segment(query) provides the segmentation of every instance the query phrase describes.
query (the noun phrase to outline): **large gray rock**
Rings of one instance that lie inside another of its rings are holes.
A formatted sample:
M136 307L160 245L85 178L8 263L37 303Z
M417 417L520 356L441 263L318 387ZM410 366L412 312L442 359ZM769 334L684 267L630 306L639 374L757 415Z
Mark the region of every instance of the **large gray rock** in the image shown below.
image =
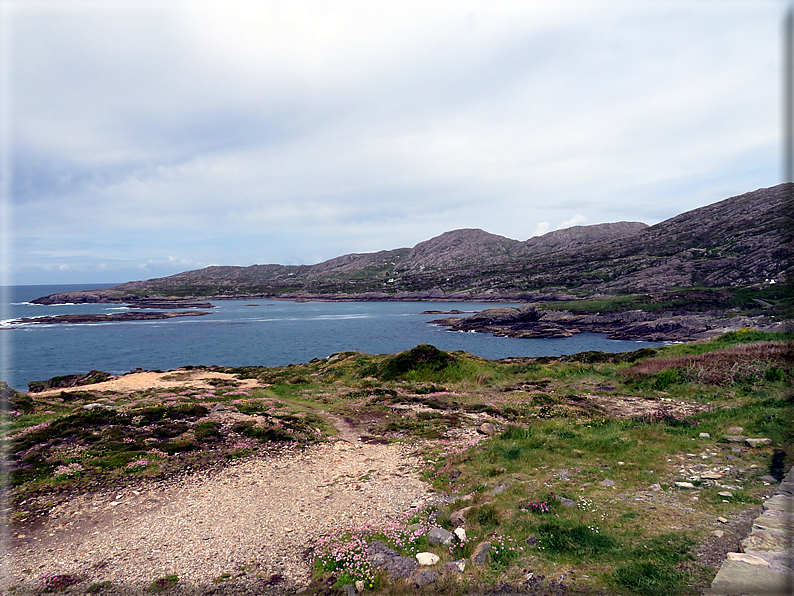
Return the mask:
M421 569L414 573L411 579L411 583L417 588L421 588L438 580L439 574L435 571L431 569Z
M366 552L369 560L372 565L377 568L382 567L391 562L395 557L399 557L399 552L385 546L381 541L376 540L367 546Z
M432 546L438 545L449 546L453 544L455 538L453 534L444 528L433 527L428 534L428 543Z
M477 544L472 554L471 559L473 566L482 566L486 563L489 553L491 549L491 544L488 542L482 542Z
M409 578L413 572L418 566L417 562L414 558L398 556L383 566L383 569L394 579L405 578Z

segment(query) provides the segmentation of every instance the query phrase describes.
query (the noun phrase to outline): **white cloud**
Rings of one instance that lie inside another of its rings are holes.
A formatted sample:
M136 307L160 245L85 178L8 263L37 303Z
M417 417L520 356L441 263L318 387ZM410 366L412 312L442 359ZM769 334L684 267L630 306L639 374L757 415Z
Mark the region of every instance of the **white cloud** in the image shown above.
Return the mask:
M35 231L36 244L21 236L14 241L17 267L38 267L45 255L63 254L84 264L106 262L109 271L131 271L153 255L183 255L150 267L193 268L203 263L312 262L346 253L409 246L453 228L476 227L521 240L530 236L524 222L537 221L534 236L576 213L559 227L619 220L654 222L707 203L778 182L779 39L783 4L769 1L630 3L527 1L402 2L277 0L270 2L231 2L102 3L16 4L6 20L13 62L12 72L15 229Z
M570 220L568 220L561 222L557 229L562 229L574 226L585 225L589 218L579 214L575 214Z
M541 222L536 225L535 230L531 236L539 236L544 234L548 232L550 228L549 222Z

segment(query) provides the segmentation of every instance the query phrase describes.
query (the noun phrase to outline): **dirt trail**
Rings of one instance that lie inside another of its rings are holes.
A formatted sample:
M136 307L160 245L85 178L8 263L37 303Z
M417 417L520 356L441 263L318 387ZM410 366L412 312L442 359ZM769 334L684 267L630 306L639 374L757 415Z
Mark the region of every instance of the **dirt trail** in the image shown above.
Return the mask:
M340 528L353 528L400 519L406 510L431 498L426 484L418 479L419 460L414 450L422 446L363 444L354 425L337 416L324 412L340 433L330 442L302 449L286 448L281 456L249 459L219 471L201 472L152 485L126 488L110 493L77 496L55 507L40 526L13 531L7 551L8 573L0 579L0 588L16 587L14 594L39 593L43 586L41 578L47 573L80 575L84 580L70 590L83 595L90 585L108 581L113 585L102 594L139 594L156 579L172 573L181 579L172 594L228 593L289 594L310 581L310 571L305 554L316 538ZM165 381L160 373L137 373L106 383L116 389L140 390L145 375L147 384L173 382L196 384L199 378Z

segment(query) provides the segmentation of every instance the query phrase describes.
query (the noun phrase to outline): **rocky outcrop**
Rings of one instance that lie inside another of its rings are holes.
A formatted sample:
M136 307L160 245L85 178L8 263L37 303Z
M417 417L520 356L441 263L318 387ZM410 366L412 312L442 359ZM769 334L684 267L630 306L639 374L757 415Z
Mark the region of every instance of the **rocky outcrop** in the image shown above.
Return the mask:
M211 313L203 312L187 311L189 312L131 312L108 314L69 314L29 318L23 318L11 321L11 324L47 324L116 322L150 320L159 320L179 317L198 316L206 315Z
M581 332L607 333L610 339L657 341L689 341L717 336L727 331L747 327L775 329L783 324L770 323L759 317L755 318L738 316L730 319L704 314L653 313L640 310L634 310L600 314L581 314L563 310L544 310L531 306L516 308L503 308L487 309L469 317L450 317L434 320L429 323L448 327L451 331L491 333L496 336L526 338L568 337Z

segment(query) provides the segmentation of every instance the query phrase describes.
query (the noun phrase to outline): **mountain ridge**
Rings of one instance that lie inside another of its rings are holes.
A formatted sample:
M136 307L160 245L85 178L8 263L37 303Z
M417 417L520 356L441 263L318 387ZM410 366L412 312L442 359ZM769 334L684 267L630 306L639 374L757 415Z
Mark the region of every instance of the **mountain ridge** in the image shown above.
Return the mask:
M735 286L761 284L770 279L788 280L791 276L791 199L794 184L789 183L745 193L680 214L652 226L639 222L619 222L567 228L520 241L472 228L449 231L409 248L347 254L313 265L288 265L214 266L149 280L129 282L103 290L67 293L38 299L40 303L75 302L120 302L159 297L192 298L271 297L294 299L400 299L445 298L463 300L504 297L531 299L539 294L577 292L581 295L654 291L697 286Z

